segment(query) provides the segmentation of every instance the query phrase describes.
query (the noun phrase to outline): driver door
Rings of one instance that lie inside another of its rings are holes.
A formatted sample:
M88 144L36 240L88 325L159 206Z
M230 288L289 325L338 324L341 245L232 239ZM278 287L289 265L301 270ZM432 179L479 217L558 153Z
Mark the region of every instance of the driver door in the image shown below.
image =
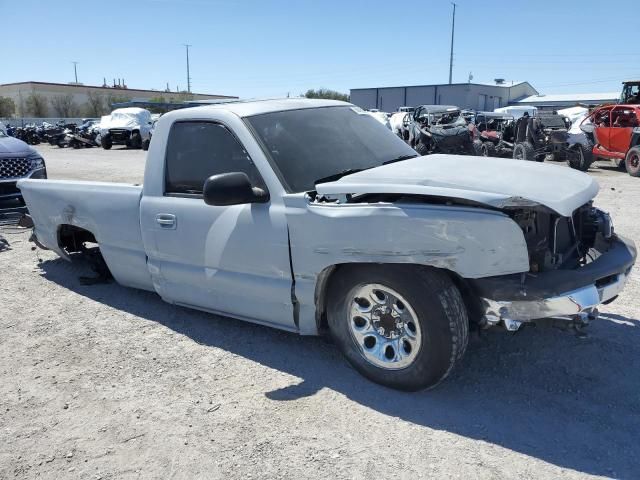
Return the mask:
M269 202L221 206L211 206L204 203L202 192L205 180L212 175L234 172L245 172L254 186L267 190L261 175L241 143L229 129L222 124L209 121L177 121L171 127L167 141L164 189L161 195L143 195L141 202L141 224L144 244L155 289L166 301L287 329L294 330L287 224L282 207Z
M606 109L602 109L597 111L593 118L594 128L594 134L595 142L604 148L609 150L609 142L611 119L611 107Z

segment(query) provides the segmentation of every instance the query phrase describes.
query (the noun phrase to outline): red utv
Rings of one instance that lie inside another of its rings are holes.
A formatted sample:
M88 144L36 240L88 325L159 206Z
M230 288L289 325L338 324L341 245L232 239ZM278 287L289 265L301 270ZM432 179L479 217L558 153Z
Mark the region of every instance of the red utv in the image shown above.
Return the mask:
M609 159L615 163L619 168L624 169L632 176L636 177L640 176L640 105L607 105L594 110L582 123L580 127L593 145L592 150L593 159L602 158Z
M513 116L494 112L477 112L468 127L472 133L474 140L474 149L477 155L492 157L511 157L513 152L515 132L515 121Z

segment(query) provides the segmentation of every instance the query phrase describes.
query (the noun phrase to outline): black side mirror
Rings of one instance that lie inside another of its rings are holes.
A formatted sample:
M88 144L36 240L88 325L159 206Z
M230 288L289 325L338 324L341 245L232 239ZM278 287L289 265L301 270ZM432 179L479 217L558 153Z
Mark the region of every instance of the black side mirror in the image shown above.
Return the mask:
M205 181L203 189L203 197L206 204L216 206L225 206L252 203L264 203L269 201L269 193L260 188L253 187L247 175L242 172L232 172L211 176Z

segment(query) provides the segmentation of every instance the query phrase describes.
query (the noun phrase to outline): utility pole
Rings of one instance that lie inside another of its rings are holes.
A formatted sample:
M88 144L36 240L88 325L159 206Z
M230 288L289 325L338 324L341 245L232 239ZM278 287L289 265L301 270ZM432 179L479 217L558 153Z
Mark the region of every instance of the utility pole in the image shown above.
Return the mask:
M80 62L74 61L72 62L74 65L75 82L76 84L78 83L77 70L77 64Z
M449 74L449 84L452 84L452 76L453 58L454 40L455 26L455 22L456 4L452 2L453 8L452 24L451 37L450 63Z
M186 57L187 77L187 89L188 93L191 93L191 79L190 75L189 54L189 48L193 45L187 44L183 44L186 48Z

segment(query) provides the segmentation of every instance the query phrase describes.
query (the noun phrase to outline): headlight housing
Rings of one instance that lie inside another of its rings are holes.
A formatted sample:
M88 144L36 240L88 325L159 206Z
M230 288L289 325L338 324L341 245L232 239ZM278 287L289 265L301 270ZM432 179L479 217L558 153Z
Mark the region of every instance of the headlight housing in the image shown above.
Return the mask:
M36 152L32 152L28 157L29 162L30 160L32 170L37 170L45 168L45 164L44 159Z

